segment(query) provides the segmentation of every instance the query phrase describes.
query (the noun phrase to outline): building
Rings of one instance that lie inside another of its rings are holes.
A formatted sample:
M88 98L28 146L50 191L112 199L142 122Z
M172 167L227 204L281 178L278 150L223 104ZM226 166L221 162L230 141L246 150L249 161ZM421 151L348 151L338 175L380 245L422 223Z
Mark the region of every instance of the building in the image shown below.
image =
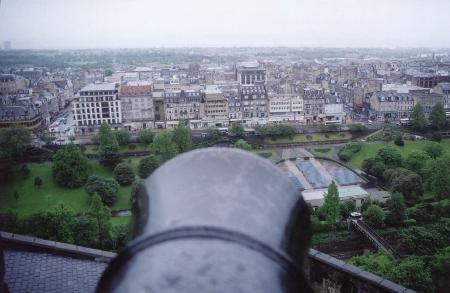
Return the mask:
M215 87L207 87L203 92L200 109L200 113L201 121L191 121L190 126L194 128L224 127L227 127L229 123L229 102L221 91Z
M16 94L17 93L22 90L29 88L30 82L26 79L20 76L12 74L0 74L0 95Z
M450 109L450 82L442 82L444 83L439 83L433 90L434 93L436 93L444 95L445 100L444 102L444 106L446 110Z
M392 121L398 120L404 118L409 118L415 104L412 94L403 93L385 92L377 92L372 94L369 98L369 114L372 119L376 120L385 121L383 120Z
M297 122L304 122L303 101L302 97L300 95L292 94L269 94L269 122L275 122L273 123L293 121Z
M242 62L237 65L236 70L236 77L238 82L239 92L239 97L241 101L243 123L248 125L265 124L268 119L268 101L265 83L266 79L265 76L265 71L258 62Z
M126 85L121 85L119 92L119 96L122 112L122 120L123 126L129 130L134 131L154 127L154 109L152 97L152 86L149 84L145 85L135 84L130 84Z
M369 193L358 185L351 185L347 186L339 186L338 189L340 202L341 201L351 200L355 202L357 208L359 209L366 198L367 199L369 197ZM321 206L324 202L325 194L327 191L327 189L316 189L306 190L302 191L303 199L304 197L305 202L309 203L313 208L317 208Z
M175 126L177 125L179 120L200 119L200 105L202 98L202 94L200 90L192 89L188 89L186 90L165 90L162 95L164 103L165 115L165 119L167 122L171 121L175 121L175 124L171 123Z
M325 120L325 124L341 124L345 122L346 114L344 111L343 102L339 95L333 95L327 94L324 96L325 100L324 108Z
M122 115L120 99L118 95L119 89L118 84L112 83L105 83L101 84L90 84L81 89L75 97L73 101L72 112L76 127L76 132L80 132L83 134L96 131L102 123L106 123L116 129L120 127L122 122Z
M228 100L229 116L230 121L241 121L242 119L242 110L241 101L237 93L235 94L224 95L226 96L224 97Z
M433 107L437 104L440 103L444 106L446 100L445 95L437 93L432 93L428 94L415 94L413 97L416 105L418 103L422 105L424 114L425 114L426 118L429 118L430 115Z
M308 87L303 89L303 97L304 109L305 123L310 124L323 123L325 120L325 109L324 111L325 106L324 91L322 88L312 88Z
M10 127L14 125L22 125L26 127L31 130L36 130L40 128L42 119L40 114L37 108L33 105L26 105L8 106L2 105L0 108L0 128L5 128Z

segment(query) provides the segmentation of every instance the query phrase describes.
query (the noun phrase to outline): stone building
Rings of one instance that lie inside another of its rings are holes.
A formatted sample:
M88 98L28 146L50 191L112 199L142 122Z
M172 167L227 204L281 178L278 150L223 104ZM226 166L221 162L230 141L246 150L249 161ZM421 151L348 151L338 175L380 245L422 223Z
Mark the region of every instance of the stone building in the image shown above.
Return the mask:
M119 96L122 110L122 118L123 126L129 130L134 131L154 127L154 115L152 95L152 86L149 84L145 85L135 84L129 84L120 86Z
M398 120L404 118L409 118L415 104L412 94L406 93L401 93L387 92L381 91L383 92L377 92L372 94L369 99L369 103L370 107L369 112L370 118L381 121L387 120L388 121L393 121Z
M299 95L293 94L269 94L269 122L286 122L288 121L303 122L304 120L303 98Z

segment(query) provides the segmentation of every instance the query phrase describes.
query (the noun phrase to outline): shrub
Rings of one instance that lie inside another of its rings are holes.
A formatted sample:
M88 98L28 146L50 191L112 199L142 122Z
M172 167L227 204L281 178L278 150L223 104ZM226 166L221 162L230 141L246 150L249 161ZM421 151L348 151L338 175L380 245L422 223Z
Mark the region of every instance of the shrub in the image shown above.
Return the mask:
M30 170L26 164L24 164L23 166L22 164L20 171L23 176L28 176L30 174Z
M159 167L161 163L161 159L159 157L155 156L150 156L144 158L139 161L138 169L138 173L141 178L144 179L148 177L155 170Z
M88 178L85 187L85 189L88 194L92 196L95 192L99 195L104 204L109 206L113 205L115 201L117 196L117 192L119 188L119 185L115 179L111 178L106 178L94 175L93 175Z
M37 175L34 179L34 185L39 188L41 187L43 182L42 183L42 179L38 176Z
M360 151L362 146L359 144L352 143L350 144L346 144L343 148L339 150L338 155L339 159L346 162L350 160L354 154Z
M306 135L307 140L312 140L313 137L312 136L308 134L309 135Z
M135 177L134 173L132 169L128 164L124 163L119 163L114 169L113 173L115 178L120 185L128 185L132 183L134 181Z
M87 160L78 147L71 143L63 148L57 151L53 158L53 163L52 168L53 176L58 185L67 187L72 188L80 187L85 183L88 176L88 173L90 166Z
M401 136L399 135L400 136L396 136L394 142L397 146L404 146L404 142Z
M385 213L380 206L373 204L369 206L365 212L363 212L363 218L365 222L374 227L378 228L382 226L385 219Z
M442 140L442 136L440 132L433 132L432 135L431 139L434 141L439 142L443 141Z
M127 148L128 146L128 149L133 150L137 148L136 144L128 144Z
M141 143L148 145L149 144L153 142L154 136L153 132L151 130L147 129L144 129L139 132L139 136Z
M366 126L362 124L354 124L350 125L349 131L352 132L356 133L358 132L363 133L368 131L366 130L368 130Z

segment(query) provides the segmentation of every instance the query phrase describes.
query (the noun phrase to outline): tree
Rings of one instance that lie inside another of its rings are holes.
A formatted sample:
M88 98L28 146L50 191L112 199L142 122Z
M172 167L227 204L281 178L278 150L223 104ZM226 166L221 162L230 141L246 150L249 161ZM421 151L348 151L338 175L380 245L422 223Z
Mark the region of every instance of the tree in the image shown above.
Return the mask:
M186 126L184 121L180 121L176 127L173 131L172 138L172 140L177 146L179 154L187 151L191 149L192 145L192 139L191 130Z
M131 167L126 163L120 163L114 168L113 173L115 178L120 185L129 185L134 181L135 177L135 175Z
M349 131L355 133L364 133L368 131L368 129L365 125L361 124L357 124L359 123L355 124L351 124L349 128Z
M382 209L382 208L377 205L372 204L368 207L366 211L363 212L363 218L366 223L374 227L378 228L382 226L385 218L385 213Z
M95 218L89 215L83 214L73 219L72 229L73 233L74 241L77 245L89 247L98 247L99 243L99 232L97 222Z
M443 153L443 149L442 145L436 142L428 142L423 148L423 149L430 157L435 159L436 158L440 157Z
M144 129L140 131L139 132L139 136L141 143L147 145L153 142L154 136L153 132L149 129Z
M98 194L94 193L91 198L90 208L89 211L89 215L93 217L97 227L98 233L98 237L100 246L106 248L111 245L111 224L110 220L111 216L111 212L109 208L103 204L102 200Z
M448 276L448 272L450 272L450 246L449 246L437 253L432 261L432 267L431 274L432 272L433 283L435 284L436 292L440 293L446 292L450 286L450 279Z
M126 129L121 129L113 132L116 139L119 145L122 146L126 145L128 142L130 135L129 131Z
M89 195L93 196L95 193L99 195L101 199L106 205L111 206L115 201L117 196L117 192L119 188L119 185L116 180L112 178L107 178L94 175L88 177L88 179L85 186L85 190Z
M144 179L151 175L151 173L159 167L161 163L161 159L159 157L155 156L150 156L144 158L139 161L138 169L138 173L141 178Z
M322 206L320 208L321 211L325 216L326 221L332 225L335 229L338 226L340 218L340 214L339 195L336 183L332 181L328 188L328 189L324 196L324 202Z
M209 128L208 131L208 137L212 140L218 140L222 135L220 131L218 130L220 129L214 128Z
M428 228L422 227L412 227L406 230L405 230L400 233L400 242L401 246L405 252L409 254L422 255L430 255L434 254L439 247L441 242L439 233L432 227Z
M447 123L446 119L446 114L443 106L442 103L436 103L432 108L432 110L430 114L429 119L433 128L439 130L443 129L445 128Z
M441 142L442 140L442 134L440 133L441 132L435 131L432 133L431 140L437 142Z
M434 193L437 198L444 199L450 197L450 157L444 155L444 157L430 161L424 171L425 176L423 177L427 178L427 185L430 190Z
M152 152L158 156L160 156L163 162L164 162L174 157L175 157L178 152L178 147L172 140L172 132L168 131L163 131L156 135L156 136L151 146Z
M119 151L119 145L117 141L116 137L113 133L109 125L105 123L103 123L100 128L100 131L98 135L99 147L99 155L101 164L114 167L118 163L119 163L121 159L121 155Z
M391 225L398 226L398 225L402 225L406 215L406 206L405 204L403 195L399 193L394 193L388 201L387 199L387 207L389 211L387 214L386 218L386 222Z
M416 173L407 169L401 168L396 168L394 169L389 169L385 171L384 177L389 181L391 188L394 192L400 192L407 198L414 198L419 195L422 195L423 189L422 178Z
M396 136L394 140L394 144L398 146L404 146L404 142L402 137L403 136L399 135L397 136Z
M248 151L252 149L252 146L244 140L242 139L240 139L234 143L234 147L241 149L246 150Z
M20 195L16 189L13 194L13 196L17 202L18 198L19 200Z
M19 160L22 157L31 141L31 133L28 129L21 125L14 125L14 126L7 128L0 129L0 156L10 158L15 161Z
M242 122L238 121L232 123L230 128L229 130L231 135L239 137L242 137L244 133L244 128Z
M376 160L380 161L385 164L388 168L392 168L399 167L402 163L402 157L400 153L397 149L392 146L387 146L382 148L378 151L376 156Z
M56 241L68 243L74 243L74 237L72 229L74 216L73 212L63 205L58 205L57 207L52 209L49 211L40 213L31 217L28 222L28 228L31 234L41 238Z
M391 253L387 252L371 253L366 250L362 256L356 256L351 258L348 263L359 267L363 269L384 277L387 277L394 268L395 270L395 260Z
M42 134L38 137L46 144L44 145L48 146L52 144L55 139L56 141L56 137L50 135L46 132Z
M422 131L426 129L428 125L428 123L424 113L422 105L419 103L414 106L413 111L410 118L411 118L411 124L413 128L414 129L418 131Z
M42 179L38 176L37 175L34 179L34 186L39 188L41 187L43 182L42 183Z
M387 277L389 279L404 286L418 291L419 292L433 292L433 283L430 270L429 268L421 258L415 257L410 257L398 263L395 268L391 269Z
M405 167L410 170L415 172L420 173L421 171L425 166L430 157L425 151L418 150L414 150L416 151L411 152L406 158L404 162Z
M88 161L77 146L72 143L70 143L63 148L57 151L53 158L53 163L52 168L53 176L55 180L58 185L67 187L72 188L80 187L86 182L90 168Z
M350 213L356 211L356 205L354 200L346 200L340 203L340 210L341 218L343 219L347 219L345 218L349 217Z

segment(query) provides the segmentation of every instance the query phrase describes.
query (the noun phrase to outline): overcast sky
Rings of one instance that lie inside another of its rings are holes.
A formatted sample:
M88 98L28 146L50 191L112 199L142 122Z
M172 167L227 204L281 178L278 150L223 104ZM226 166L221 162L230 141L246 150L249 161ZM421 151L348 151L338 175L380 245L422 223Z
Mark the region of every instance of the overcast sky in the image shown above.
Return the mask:
M15 49L32 48L128 48L190 46L309 46L334 47L450 47L450 0L121 0L0 0L0 41L10 40Z

